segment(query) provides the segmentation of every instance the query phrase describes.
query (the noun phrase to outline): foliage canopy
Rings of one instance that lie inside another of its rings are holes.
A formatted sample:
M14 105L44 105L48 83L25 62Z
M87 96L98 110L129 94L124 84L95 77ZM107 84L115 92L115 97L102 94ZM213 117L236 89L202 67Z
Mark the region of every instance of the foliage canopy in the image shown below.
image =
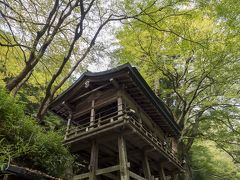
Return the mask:
M82 69L85 60L93 59L104 50L104 46L96 41L101 31L105 31L110 23L116 21L124 24L117 34L120 47L116 52L113 64L128 62L138 67L148 83L160 98L164 100L171 109L178 123L183 129L180 140L179 149L191 164L194 177L198 179L217 179L216 172L226 179L239 179L240 147L239 97L240 45L239 0L198 0L194 1L180 0L171 0L157 1L153 0L141 1L130 0L118 1L97 1L93 0L81 1L77 0L67 1L60 0L34 1L9 0L0 2L0 71L1 85L7 87L16 98L11 97L2 87L0 91L0 165L10 162L19 163L23 160L26 165L32 164L36 168L57 176L61 176L68 165L72 163L73 158L62 144L62 134L52 130L61 125L56 117L49 115L45 120L45 128L39 125L31 116L37 114L38 119L42 120L53 98L61 91L69 86ZM225 164L224 168L221 164Z
M136 20L131 22L131 25L126 24L118 34L118 38L121 45L120 49L116 51L116 56L120 62L130 62L139 68L142 74L149 84L155 91L168 105L171 109L178 123L183 129L179 147L188 160L188 154L193 145L200 140L209 140L215 142L215 147L219 149L230 156L227 161L233 161L239 170L240 157L239 144L240 146L239 97L239 77L238 73L240 69L239 55L239 36L235 33L239 31L239 26L235 25L237 21L231 21L233 15L237 16L237 10L230 13L226 1L197 1L194 3L185 1L184 3L178 2L164 7L160 12L145 16L141 21ZM201 149L193 148L195 155L199 154L202 159ZM205 146L206 153L213 155L209 150L210 146ZM196 156L192 156L196 162L194 166L198 165L202 167L201 163L197 164ZM210 168L206 165L206 172L214 172ZM160 8L156 5L150 11ZM211 161L216 161L213 157ZM202 163L206 163L207 159ZM223 172L227 176L227 172Z

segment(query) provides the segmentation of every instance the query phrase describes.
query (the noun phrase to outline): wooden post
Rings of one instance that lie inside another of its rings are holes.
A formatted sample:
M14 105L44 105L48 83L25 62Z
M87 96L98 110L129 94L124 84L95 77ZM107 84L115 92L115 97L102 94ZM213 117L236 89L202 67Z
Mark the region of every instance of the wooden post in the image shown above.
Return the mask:
M72 116L72 112L69 107L69 113L67 125L66 131L64 139L65 141L67 138L67 136L69 132L71 125ZM66 107L66 104L65 105Z
M5 174L3 178L3 180L8 180L8 176L10 175L6 174Z
M95 104L95 100L92 100L91 110L90 117L90 126L94 125L95 117L95 112L94 108ZM95 127L91 127L90 129L91 129Z
M118 115L124 114L123 113L123 105L122 98L120 95L117 99L118 109Z
M63 101L62 104L68 111L68 119L66 131L64 139L65 141L67 138L67 137L70 127L72 116L72 112L71 108L67 105L65 101Z
M119 135L118 138L118 142L119 156L120 170L120 174L121 180L130 180L128 166L127 154L126 147L126 143L122 135Z
M166 180L166 178L164 170L162 165L160 165L160 169L159 174L160 180Z
M97 180L96 171L98 167L98 145L94 139L92 142L91 154L90 161L89 169L90 173L89 176L89 180Z
M151 172L149 163L148 158L146 153L144 153L143 156L143 164L144 176L145 178L150 180L151 178L152 180L151 176Z

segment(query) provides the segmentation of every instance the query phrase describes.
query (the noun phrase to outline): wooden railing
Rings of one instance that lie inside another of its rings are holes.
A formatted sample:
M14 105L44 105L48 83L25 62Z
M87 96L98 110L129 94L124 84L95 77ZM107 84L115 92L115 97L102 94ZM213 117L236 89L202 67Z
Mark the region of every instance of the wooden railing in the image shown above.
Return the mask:
M143 137L156 148L165 153L165 154L169 159L169 157L180 166L181 166L181 162L178 160L178 156L177 152L174 151L167 142L161 139L157 136L150 130L143 125L139 120L139 119L136 114L132 113L134 112L123 110L125 111L116 111L101 117L102 118L95 119L95 120L69 129L66 135L66 137L65 141L68 141L72 139L82 135L86 133L89 133L94 130L95 131L99 129L104 128L107 126L111 125L113 123L121 123L125 122L129 124L133 128L138 131L141 135Z
M124 116L125 114L121 111L115 111L115 112L107 114L108 115L103 116L100 118L96 119L93 121L83 124L80 125L69 129L67 133L66 134L66 139L68 139L74 136L76 136L82 133L87 132L90 130L94 129L98 127L102 127L102 126L113 122L119 120L119 118Z
M171 158L181 166L181 163L178 158L178 153L171 148L168 143L167 143L163 141L152 132L141 124L139 121L131 116L128 116L127 118L130 123L136 129L150 141L153 145L154 146L156 146L161 150L165 152L168 157L170 155Z

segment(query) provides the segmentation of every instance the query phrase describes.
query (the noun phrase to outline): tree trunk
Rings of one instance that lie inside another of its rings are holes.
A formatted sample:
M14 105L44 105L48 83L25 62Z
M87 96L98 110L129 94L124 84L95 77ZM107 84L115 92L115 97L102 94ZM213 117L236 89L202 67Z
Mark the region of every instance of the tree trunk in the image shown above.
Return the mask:
M7 83L6 87L9 92L10 92L20 84L23 80L32 70L34 66L32 68L32 65L26 65L19 75L18 75L12 79L8 82Z
M51 103L52 97L50 96L46 97L45 97L40 106L37 114L37 118L39 122L43 122L42 121L47 112L49 104Z
M24 79L20 82L19 83L16 87L16 89L15 87L12 91L13 96L15 97L22 86L28 81L31 76L33 72L33 71L34 70L30 71L25 79Z

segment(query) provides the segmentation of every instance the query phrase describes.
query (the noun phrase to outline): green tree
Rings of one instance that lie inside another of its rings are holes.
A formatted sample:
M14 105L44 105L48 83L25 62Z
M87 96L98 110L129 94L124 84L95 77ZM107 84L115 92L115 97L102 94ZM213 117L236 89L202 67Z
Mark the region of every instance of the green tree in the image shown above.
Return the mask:
M128 1L126 4L125 1L98 1L92 0L84 1L80 0L68 1L57 0L53 1L40 1L36 2L31 0L23 1L19 0L15 1L11 0L9 1L0 1L0 6L1 24L4 25L0 27L2 31L0 35L3 40L0 44L1 47L13 48L17 47L21 52L21 60L22 66L19 72L7 79L6 86L9 91L16 93L32 76L35 71L40 67L50 72L50 78L47 78L47 83L44 89L44 96L41 102L37 115L38 119L42 120L47 111L49 104L63 86L76 72L83 61L86 60L89 54L95 46L97 38L107 25L116 21L120 22L135 18L141 19L145 14L152 13L148 10L158 1L152 1L147 3L143 2ZM49 71L48 63L50 66L56 62L56 68L51 67ZM128 7L135 7L134 10ZM154 11L162 11L157 9ZM9 38L9 33L11 38Z
M146 16L139 21L132 21L130 26L126 24L118 35L121 47L116 53L116 57L122 62L129 62L137 66L151 87L156 89L157 94L163 99L172 110L177 122L183 129L179 147L186 159L190 150L194 142L197 138L203 138L217 142L217 147L222 149L230 155L237 164L239 161L239 148L240 137L238 131L240 125L237 119L239 115L239 78L238 73L240 65L239 60L239 36L236 36L235 31L227 22L221 19L222 15L206 3L188 3L184 3L166 7L159 12ZM154 6L152 11L160 7ZM225 4L222 5L224 9Z
M198 140L193 146L190 152L193 171L193 175L194 179L199 180L206 180L204 179L212 180L221 179L232 180L236 180L240 178L239 169L233 162L231 158L225 153L221 151L217 148L215 143L210 141L204 141Z

